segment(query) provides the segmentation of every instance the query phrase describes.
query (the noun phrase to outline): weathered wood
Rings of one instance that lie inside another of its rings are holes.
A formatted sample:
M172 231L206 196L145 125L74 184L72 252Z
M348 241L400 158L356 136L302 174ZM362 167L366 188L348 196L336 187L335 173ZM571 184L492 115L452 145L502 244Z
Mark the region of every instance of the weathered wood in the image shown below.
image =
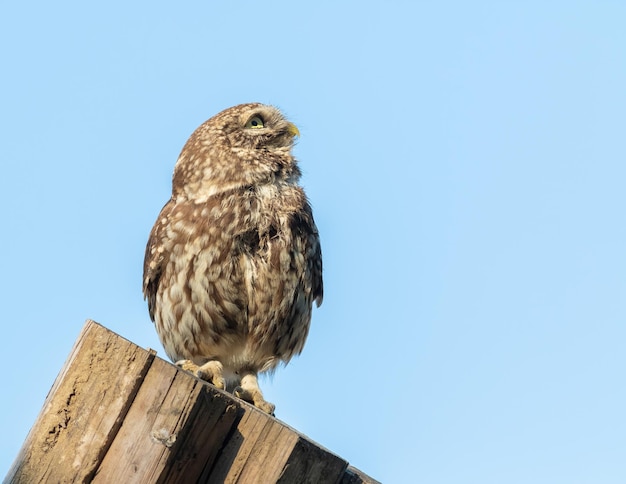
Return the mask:
M6 478L7 482L23 483L46 482L84 482L90 480L118 429L155 356L155 352L142 349L92 321L87 321L64 366L54 383L46 399L41 412ZM111 369L119 376L112 378Z
M300 437L284 467L283 472L278 480L281 483L322 483L340 482L348 465L347 462L315 444L303 436Z
M347 462L315 444L283 423L266 415L255 408L245 405L242 409L243 413L234 432L220 454L219 459L212 471L202 476L202 482L216 483L255 482L318 482L331 483L340 481L347 466Z
M4 482L11 483L51 482L56 483L84 482L107 483L248 483L317 483L368 484L377 482L351 466L345 461L269 415L158 358L152 350L146 351L92 321L88 321L47 397L42 410Z
M238 406L225 396L192 376L157 358L150 370L118 433L95 476L94 483L122 482L127 483L184 482L196 482L206 465L210 465L227 436L236 418Z
M341 484L380 484L380 482L368 476L358 469L351 466L349 466L344 475L342 479Z

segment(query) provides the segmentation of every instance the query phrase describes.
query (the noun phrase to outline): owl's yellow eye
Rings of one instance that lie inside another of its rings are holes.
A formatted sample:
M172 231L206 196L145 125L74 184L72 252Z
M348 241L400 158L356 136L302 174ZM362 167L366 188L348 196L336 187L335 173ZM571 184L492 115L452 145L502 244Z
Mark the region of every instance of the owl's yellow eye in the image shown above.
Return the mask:
M255 129L264 128L264 122L263 120L260 116L256 115L258 116L253 116L246 124L245 128Z

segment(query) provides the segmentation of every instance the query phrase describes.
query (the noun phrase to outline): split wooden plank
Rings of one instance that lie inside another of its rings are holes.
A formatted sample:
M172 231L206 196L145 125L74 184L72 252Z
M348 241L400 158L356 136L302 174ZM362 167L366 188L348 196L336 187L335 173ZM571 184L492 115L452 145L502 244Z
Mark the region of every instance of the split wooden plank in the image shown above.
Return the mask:
M353 466L349 466L345 473L341 482L341 484L381 484L380 482L372 478Z
M248 404L242 403L242 414L235 430L223 449L214 468L203 475L201 482L216 483L256 482L312 483L317 482L331 483L340 482L348 465L346 461L317 445L283 423L261 412Z
M218 452L228 435L237 415L238 406L225 395L163 360L157 359L153 364L127 415L125 420L95 476L93 483L122 482L126 483L197 482L204 468L212 465Z
M378 482L350 466L347 462L273 417L158 358L152 350L145 350L92 321L87 321L72 351L47 397L42 409L4 483L52 482L57 483L89 482L158 483L240 483L251 482L372 484Z
M88 320L48 395L36 423L31 429L22 448L6 478L6 482L19 483L46 482L88 482L94 474L124 418L155 356L155 352L142 349L91 320Z

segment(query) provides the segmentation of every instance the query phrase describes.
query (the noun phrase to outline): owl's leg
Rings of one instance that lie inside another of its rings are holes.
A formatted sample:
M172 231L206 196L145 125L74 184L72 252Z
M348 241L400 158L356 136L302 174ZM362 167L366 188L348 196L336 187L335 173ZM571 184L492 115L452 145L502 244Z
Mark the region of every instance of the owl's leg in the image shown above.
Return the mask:
M239 398L253 404L255 406L261 410L271 415L274 415L275 405L270 403L265 400L259 386L256 372L248 371L241 373L241 380L240 385L233 390L233 394Z
M200 366L195 364L190 360L181 360L176 362L176 365L183 369L192 373L199 378L212 384L219 389L225 389L225 380L223 374L223 367L222 363L216 360L211 360Z

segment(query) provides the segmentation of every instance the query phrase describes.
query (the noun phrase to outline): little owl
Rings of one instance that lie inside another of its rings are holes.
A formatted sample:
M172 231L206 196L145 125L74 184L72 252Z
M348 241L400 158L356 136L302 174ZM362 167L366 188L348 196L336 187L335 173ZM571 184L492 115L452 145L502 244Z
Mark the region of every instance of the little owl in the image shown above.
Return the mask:
M186 142L174 168L172 196L162 209L148 239L144 264L143 293L148 302L149 312L167 354L178 365L219 388L226 389L272 415L275 405L265 401L257 381L257 373L274 370L280 362L286 363L303 348L309 329L313 300L320 306L323 294L321 252L318 233L307 198L298 183L301 174L291 150L298 129L275 108L261 104L242 104L223 111L201 125Z

